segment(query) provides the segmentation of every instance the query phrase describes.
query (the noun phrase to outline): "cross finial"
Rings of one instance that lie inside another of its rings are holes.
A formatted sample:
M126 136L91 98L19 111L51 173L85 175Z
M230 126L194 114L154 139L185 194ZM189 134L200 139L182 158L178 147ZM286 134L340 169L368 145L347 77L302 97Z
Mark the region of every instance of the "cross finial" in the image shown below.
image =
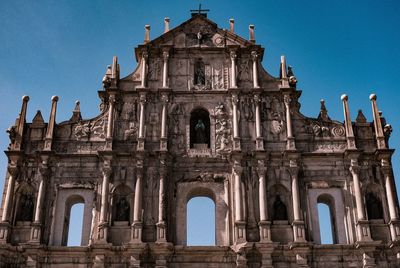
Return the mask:
M190 10L192 15L193 16L199 14L197 15L202 15L206 17L207 17L207 13L205 13L211 11L208 9L202 9L202 7L201 3L199 3L199 7L198 9Z

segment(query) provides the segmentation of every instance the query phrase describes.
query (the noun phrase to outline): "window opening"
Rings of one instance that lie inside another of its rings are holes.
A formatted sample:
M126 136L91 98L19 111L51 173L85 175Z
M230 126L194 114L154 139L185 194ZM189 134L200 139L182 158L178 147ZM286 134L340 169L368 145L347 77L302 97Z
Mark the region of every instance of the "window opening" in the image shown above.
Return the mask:
M187 246L216 246L216 240L215 231L216 227L215 218L215 204L211 198L205 197L193 197L187 204Z

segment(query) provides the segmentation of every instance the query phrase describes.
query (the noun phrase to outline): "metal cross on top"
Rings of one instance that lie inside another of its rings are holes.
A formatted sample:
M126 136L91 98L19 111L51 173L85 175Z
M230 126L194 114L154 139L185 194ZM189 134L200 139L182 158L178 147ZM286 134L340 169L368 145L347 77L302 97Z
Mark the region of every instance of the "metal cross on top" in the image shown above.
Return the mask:
M190 10L191 13L192 11L192 15L198 14L207 15L207 13L201 13L204 12L208 12L211 10L207 9L203 9L201 8L201 4L199 4L199 8L196 10Z

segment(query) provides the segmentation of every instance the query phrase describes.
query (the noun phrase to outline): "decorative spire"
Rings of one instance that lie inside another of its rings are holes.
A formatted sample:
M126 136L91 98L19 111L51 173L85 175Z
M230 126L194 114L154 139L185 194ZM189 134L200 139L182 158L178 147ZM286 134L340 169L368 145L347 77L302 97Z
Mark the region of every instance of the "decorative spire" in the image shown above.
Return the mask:
M150 25L145 25L145 37L144 42L145 44L149 42L150 42Z
M164 33L167 33L168 32L170 27L169 22L170 24L170 18L166 17L165 19L164 17Z
M327 122L331 121L330 116L329 118L328 112L325 105L325 102L322 98L320 101L321 105L320 112L318 118L318 120L325 121L329 121Z
M232 33L234 33L234 20L232 17L229 21L230 26L230 30L228 30Z
M75 107L73 111L72 117L70 119L71 122L77 122L82 120L82 118L80 110L80 101L77 100L75 103Z
M367 120L363 113L361 109L359 109L358 112L358 114L356 118L356 122L359 123L367 123Z
M254 30L255 26L251 24L250 26L249 24L249 41L253 43L255 43L255 34Z

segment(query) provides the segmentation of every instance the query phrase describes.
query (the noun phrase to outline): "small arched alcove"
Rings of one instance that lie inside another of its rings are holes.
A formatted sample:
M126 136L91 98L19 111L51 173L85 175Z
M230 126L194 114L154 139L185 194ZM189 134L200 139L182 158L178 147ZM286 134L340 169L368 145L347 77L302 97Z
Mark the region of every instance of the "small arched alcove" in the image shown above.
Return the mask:
M216 230L215 215L215 203L211 198L203 196L198 196L190 199L187 204L187 246L194 246L198 245L205 246L212 246L216 245L215 228Z
M132 191L128 186L124 185L120 185L114 189L112 196L112 219L113 225L126 225L128 226L131 220L131 213L132 207L133 207L131 203L132 199Z
M18 222L32 222L35 209L35 192L34 188L30 185L26 184L24 184L17 190L16 211L15 218L15 222L16 222L18 226Z
M210 148L210 119L209 112L203 108L197 108L191 112L190 121L190 148L199 149L203 149Z

